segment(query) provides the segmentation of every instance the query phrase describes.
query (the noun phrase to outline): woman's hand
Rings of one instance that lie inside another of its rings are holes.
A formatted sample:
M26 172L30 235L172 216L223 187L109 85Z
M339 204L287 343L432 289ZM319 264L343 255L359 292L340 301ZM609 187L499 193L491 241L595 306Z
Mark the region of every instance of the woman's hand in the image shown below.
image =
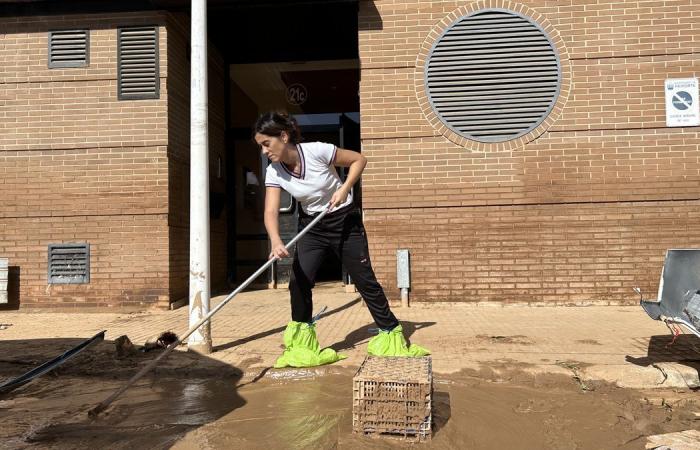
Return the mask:
M269 255L269 259L277 258L281 259L285 257L289 257L289 253L283 242L281 240L279 241L272 242L272 250Z
M330 206L334 208L344 203L347 199L350 190L343 185L343 186L334 193L329 203Z

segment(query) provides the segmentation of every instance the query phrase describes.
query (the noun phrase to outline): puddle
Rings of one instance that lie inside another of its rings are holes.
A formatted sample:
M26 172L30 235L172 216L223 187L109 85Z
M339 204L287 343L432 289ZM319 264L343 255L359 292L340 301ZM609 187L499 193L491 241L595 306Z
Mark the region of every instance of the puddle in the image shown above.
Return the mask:
M689 392L686 399L669 408L644 401L641 392L598 383L596 392L583 392L573 379L560 375L532 376L514 370L508 383L492 382L476 372L465 372L436 380L433 398L434 434L432 439L419 447L429 449L562 449L642 448L647 435L684 430L696 426L692 410L698 406ZM338 375L327 375L313 380L303 379L275 385L268 380L240 389L239 393L247 402L245 407L235 410L217 421L190 432L174 445L174 449L225 448L267 449L274 448L309 449L405 448L407 443L384 438L378 439L352 434L352 373Z
M167 448L188 431L211 422L244 405L245 401L236 393L237 378L175 380L162 378L156 382L148 381L135 385L97 420L90 420L87 416L87 410L108 396L124 382L120 382L70 377L37 381L12 401L11 408L0 410L0 420L3 424L0 434L0 447L13 448L103 448L122 449L145 448Z
M313 449L406 448L405 442L360 436L352 433L352 369L269 371L260 380L243 380L219 363L208 362L204 367L189 355L175 354L171 366L146 377L117 400L107 412L94 421L88 420L87 411L110 394L134 373L136 362L118 371L109 370L105 354L97 352L79 369L68 369L46 376L0 400L0 448L82 448L139 449L143 448L206 449L236 448L249 449ZM510 364L508 369L468 371L446 376L436 375L433 398L433 439L419 447L429 449L613 449L638 449L644 447L645 436L697 428L694 412L700 409L693 392L652 391L654 396L665 398L663 402L646 401L644 392L597 383L594 390L584 391L572 377L560 375L531 375ZM16 369L0 365L0 375Z

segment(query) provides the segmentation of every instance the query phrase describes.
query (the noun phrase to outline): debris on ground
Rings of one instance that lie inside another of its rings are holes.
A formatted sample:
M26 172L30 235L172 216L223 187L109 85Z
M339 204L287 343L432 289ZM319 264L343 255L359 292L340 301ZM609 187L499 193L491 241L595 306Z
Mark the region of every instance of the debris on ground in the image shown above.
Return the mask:
M650 436L647 437L647 443L644 449L665 450L696 450L700 449L700 431L696 430L688 430L684 431Z
M0 394L6 394L26 384L43 375L52 371L84 350L104 340L105 331L103 331L84 341L73 348L68 350L54 358L18 377L7 380L0 384Z
M573 362L569 361L556 361L556 365L567 369L572 371L572 378L579 384L580 388L584 391L593 391L594 389L593 387L586 384L579 373L581 369L578 363Z
M136 354L138 351L127 335L122 335L115 339L114 341L117 354L118 358L130 357Z
M0 331L8 328L13 325L8 323L0 323Z
M178 341L178 336L174 333L171 331L164 331L158 338L156 342L158 344L163 348L165 348L174 343Z
M175 333L171 331L166 331L162 333L156 338L148 340L141 349L142 352L146 352L158 349L164 349L173 343L177 342L179 339Z
M533 344L533 340L523 335L515 335L511 336L503 335L485 335L481 334L476 336L477 339L481 341L487 341L491 343L514 344L528 345Z

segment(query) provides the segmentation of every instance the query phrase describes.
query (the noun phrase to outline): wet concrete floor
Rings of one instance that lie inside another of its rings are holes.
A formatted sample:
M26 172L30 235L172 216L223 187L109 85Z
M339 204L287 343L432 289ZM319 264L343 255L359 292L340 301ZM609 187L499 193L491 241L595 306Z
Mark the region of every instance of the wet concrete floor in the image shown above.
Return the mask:
M130 389L96 420L90 420L86 412L124 383L153 354L139 355L131 359L116 359L106 342L92 353L0 399L0 448L121 449L173 448L178 449L308 449L405 448L407 443L392 439L366 437L352 433L352 370L330 367L320 370L266 371L264 377L242 377L242 370L184 352L174 352L172 360ZM637 391L600 383L583 382L563 375L532 375L506 362L495 371L490 368L447 375L435 374L433 439L418 447L433 449L643 449L648 435L699 428L695 413L700 409L695 393L687 391ZM28 366L32 361L0 361L0 380Z

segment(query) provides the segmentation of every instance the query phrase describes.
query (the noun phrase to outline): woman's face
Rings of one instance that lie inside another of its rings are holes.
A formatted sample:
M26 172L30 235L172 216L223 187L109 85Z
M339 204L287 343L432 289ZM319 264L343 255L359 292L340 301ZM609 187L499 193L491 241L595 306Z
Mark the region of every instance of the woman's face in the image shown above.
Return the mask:
M286 143L282 140L286 138L286 133L283 132L280 137L269 136L261 133L256 133L255 140L261 148L261 153L273 162L277 162L281 161L283 156L286 151Z

